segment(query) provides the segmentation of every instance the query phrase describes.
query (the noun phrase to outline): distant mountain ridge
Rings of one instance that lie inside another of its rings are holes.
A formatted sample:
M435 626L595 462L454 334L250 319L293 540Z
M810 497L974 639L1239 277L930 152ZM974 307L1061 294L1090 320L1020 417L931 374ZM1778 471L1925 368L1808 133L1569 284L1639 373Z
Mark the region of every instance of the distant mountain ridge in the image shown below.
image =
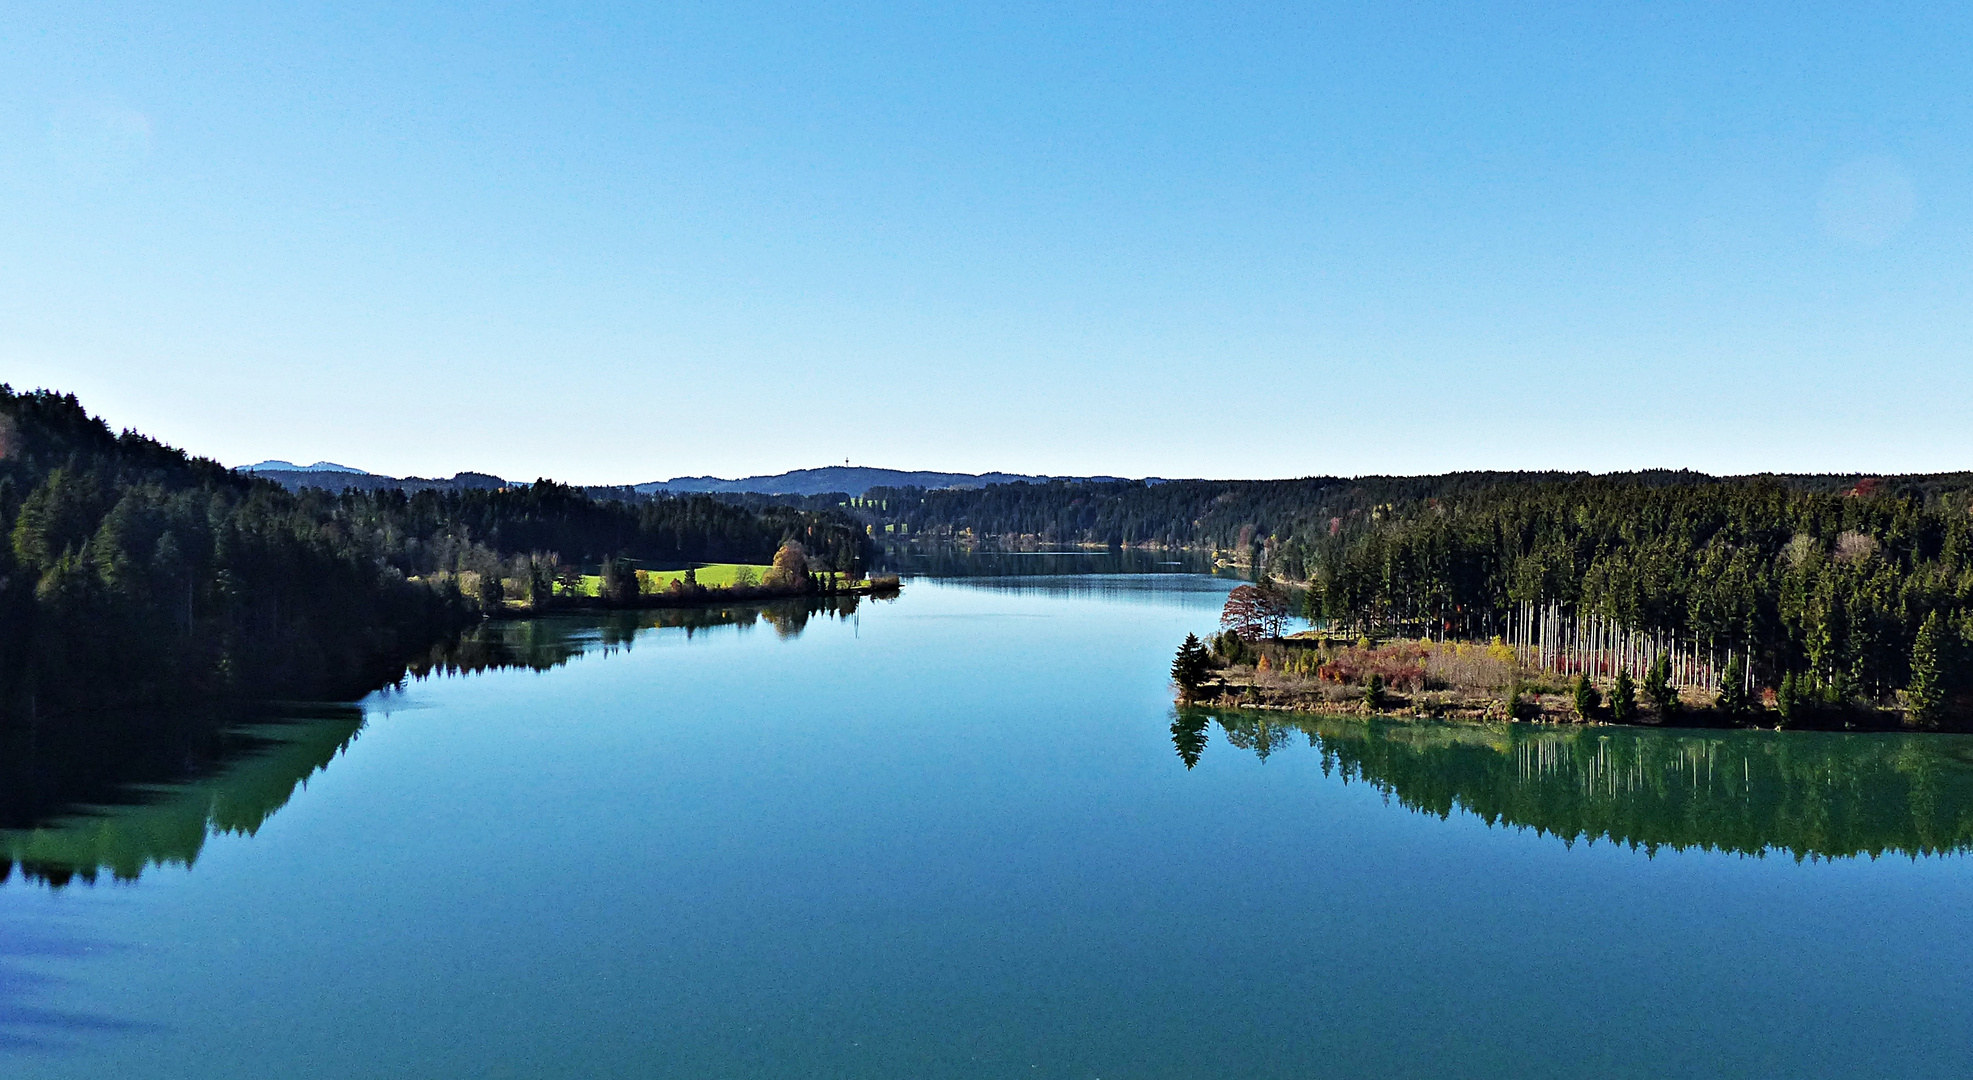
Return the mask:
M375 475L359 469L322 460L304 467L283 460L271 459L253 465L242 467L241 471L252 473L273 472L330 472L357 475Z
M680 477L631 485L639 494L752 494L809 496L836 493L860 496L877 487L914 487L932 490L971 490L996 484L1065 481L1115 482L1121 478L1107 476L1061 477L993 472L978 474L846 466L833 466L730 479L708 476ZM305 466L273 458L238 470L277 483L292 491L310 487L335 491L352 488L360 490L400 489L410 492L433 490L497 489L511 482L489 474L462 472L451 478L392 477L324 461ZM594 484L586 489L598 494L623 488Z
M1016 482L1045 483L1057 480L1112 482L1122 478L1105 476L1061 477L993 472L978 474L930 471L911 471L868 467L830 466L729 480L711 476L681 477L633 485L638 493L746 493L780 495L813 495L841 492L858 497L875 487L916 487L930 489L969 489Z
M509 482L497 476L471 472L461 472L450 478L390 477L321 461L309 466L296 466L286 461L270 460L237 471L277 483L290 491L312 488L338 492L348 489L367 491L396 489L414 493L425 490L495 490L509 486Z

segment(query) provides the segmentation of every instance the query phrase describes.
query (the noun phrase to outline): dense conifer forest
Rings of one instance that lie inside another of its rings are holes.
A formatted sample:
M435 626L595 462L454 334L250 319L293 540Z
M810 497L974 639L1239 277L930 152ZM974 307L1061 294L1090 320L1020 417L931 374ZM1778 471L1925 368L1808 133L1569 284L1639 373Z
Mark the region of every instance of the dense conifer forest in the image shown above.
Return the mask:
M474 620L507 589L551 588L586 564L621 560L766 562L790 539L822 559L847 562L861 557L865 531L845 516L776 506L750 509L706 497L599 500L549 480L500 490L292 493L131 432L115 433L71 395L0 390L0 705L10 715L40 715L84 708L230 695L342 697L392 681L435 640ZM483 583L470 595L461 594L462 579Z
M1853 476L1771 476L1721 479L1688 471L1608 475L1472 473L1430 477L1266 481L1013 485L966 491L873 490L861 508L873 523L908 536L967 536L1009 543L1151 544L1210 548L1247 571L1306 586L1310 614L1370 634L1486 638L1503 632L1524 604L1547 606L1751 657L1753 683L1782 693L1782 708L1832 706L1909 689L1914 716L1936 716L1962 688L1963 643L1973 636L1973 474L1878 479Z

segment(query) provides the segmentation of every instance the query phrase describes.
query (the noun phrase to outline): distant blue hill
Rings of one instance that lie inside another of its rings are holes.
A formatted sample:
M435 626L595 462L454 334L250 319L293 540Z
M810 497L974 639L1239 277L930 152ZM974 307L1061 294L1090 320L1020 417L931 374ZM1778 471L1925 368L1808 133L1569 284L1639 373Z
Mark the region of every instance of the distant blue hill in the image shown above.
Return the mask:
M675 494L720 493L810 496L836 492L859 497L874 487L917 487L931 489L975 488L1014 482L1045 483L1054 480L1115 481L1116 477L1055 477L995 472L978 474L835 466L729 480L712 476L682 477L633 485L639 494ZM267 460L239 470L295 490L315 488L333 491L400 489L409 492L432 490L495 489L506 486L510 482L488 474L462 472L451 478L390 477L328 462L302 466L281 460ZM622 488L594 487L591 492L605 497Z
M840 492L860 497L873 487L974 488L1016 482L1043 483L1055 480L1115 481L1117 477L1055 477L994 472L977 474L925 471L908 471L868 467L834 466L729 480L712 476L683 477L637 484L634 489L640 493L746 493L788 495L813 495Z
M427 490L498 489L509 485L506 480L487 474L462 472L449 479L431 479L415 477L399 478L376 474L328 462L319 462L306 466L298 466L286 461L268 460L238 470L259 478L274 481L290 491L313 488L337 492L351 488L368 491L394 489L412 492Z
M301 466L282 460L267 460L254 465L243 467L241 471L252 473L271 472L330 472L357 475L375 475L362 470L326 461L319 461L311 465Z

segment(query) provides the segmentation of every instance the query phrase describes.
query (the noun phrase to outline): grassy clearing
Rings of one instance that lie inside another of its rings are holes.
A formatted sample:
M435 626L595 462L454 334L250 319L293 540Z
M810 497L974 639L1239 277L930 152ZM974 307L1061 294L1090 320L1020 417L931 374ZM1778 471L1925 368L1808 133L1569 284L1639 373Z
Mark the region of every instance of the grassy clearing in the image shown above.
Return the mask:
M708 587L732 587L742 567L752 570L756 584L773 568L768 564L708 564L695 568L696 581L701 585ZM638 571L643 592L650 593L664 591L675 581L684 579L685 570L668 571ZM586 596L599 596L602 578L597 575L584 575L581 580L581 593Z
M772 569L771 565L739 564L709 564L695 569L697 583L707 587L731 587L743 566L752 571L756 584ZM667 589L673 581L683 579L685 570L671 571L638 571L644 590L648 592Z

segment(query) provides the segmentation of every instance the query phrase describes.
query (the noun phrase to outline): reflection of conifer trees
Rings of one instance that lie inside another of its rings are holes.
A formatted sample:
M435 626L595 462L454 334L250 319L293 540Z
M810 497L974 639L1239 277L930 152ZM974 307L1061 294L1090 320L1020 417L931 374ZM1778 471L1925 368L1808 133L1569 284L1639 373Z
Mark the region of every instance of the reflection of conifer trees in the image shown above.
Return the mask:
M1798 858L1973 851L1973 773L1961 741L1932 735L1654 731L1386 722L1204 709L1186 712L1219 723L1229 744L1264 758L1285 744L1289 727L1303 731L1321 754L1325 773L1370 783L1413 810L1443 817L1464 810L1494 825L1528 828L1569 841L1606 839L1651 851L1663 846L1756 854L1785 850Z
M1229 745L1242 750L1251 750L1263 762L1277 750L1287 745L1290 740L1290 722L1284 722L1281 716L1265 712L1246 712L1216 715Z
M1173 552L1132 549L1097 551L1076 549L1048 551L960 547L947 543L895 543L883 550L883 565L902 572L937 578L1001 578L1081 576L1104 574L1205 573L1212 570L1211 560L1199 552Z
M153 865L193 865L211 834L256 832L314 772L327 767L355 738L365 723L361 710L348 707L239 728L227 714L160 717L154 714L100 717L90 739L64 738L53 728L31 744L12 743L6 753L4 821L0 821L0 881L17 868L25 878L59 887L76 878L93 883L102 872L129 881ZM115 736L113 752L103 742L104 734Z
M99 877L136 878L147 866L194 863L207 837L217 832L255 832L315 770L326 768L364 725L363 710L353 706L316 709L301 717L261 717L252 727L239 727L241 714L103 713L86 728L70 724L0 725L0 881L16 873L54 886ZM506 668L548 671L586 653L629 650L640 633L747 627L766 616L785 637L799 633L814 618L846 618L858 611L858 596L840 596L723 608L648 609L479 623L417 659L403 673L410 678L472 674Z
M653 630L680 629L689 634L720 627L747 628L765 618L784 639L799 635L813 616L847 617L856 613L861 597L844 595L718 607L623 610L479 623L427 652L406 669L410 677L471 674L501 668L523 668L543 672L560 666L594 648L606 651L629 650L639 634Z
M1176 711L1171 730L1174 745L1180 758L1189 770L1196 765L1208 743L1207 727L1211 716L1201 710L1181 709Z

